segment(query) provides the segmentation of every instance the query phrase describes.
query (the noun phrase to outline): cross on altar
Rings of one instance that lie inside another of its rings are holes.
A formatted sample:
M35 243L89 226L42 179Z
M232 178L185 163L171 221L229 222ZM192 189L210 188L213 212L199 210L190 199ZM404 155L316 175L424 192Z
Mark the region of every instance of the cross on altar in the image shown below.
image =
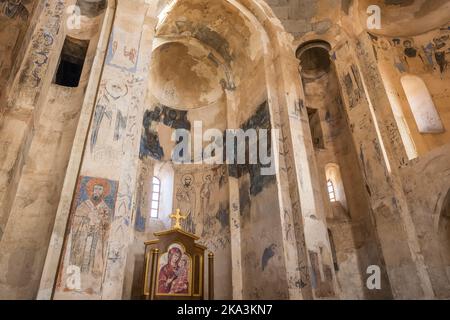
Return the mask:
M175 224L173 228L176 229L181 229L180 219L181 220L185 220L186 218L186 216L183 216L181 213L180 209L178 209L177 208L176 213L170 215L171 220L172 219L175 219Z

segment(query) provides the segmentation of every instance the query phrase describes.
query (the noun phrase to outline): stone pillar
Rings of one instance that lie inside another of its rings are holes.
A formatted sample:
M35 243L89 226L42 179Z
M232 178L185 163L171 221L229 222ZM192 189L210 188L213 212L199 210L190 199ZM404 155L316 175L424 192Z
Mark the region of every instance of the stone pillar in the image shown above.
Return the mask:
M58 210L58 215L47 261L46 279L42 281L41 298L48 298L49 284L56 278L55 260L61 253L61 237L64 218L69 219L54 296L55 299L74 299L85 298L108 299L121 299L122 295L127 255L133 239L133 223L136 206L136 194L141 126L145 109L144 101L146 95L156 17L147 15L147 11L154 15L157 3L145 4L144 0L126 1L118 1L118 3L105 63L86 141L82 155L82 161L78 176L78 184L74 191L75 195L71 212L71 217L88 198L82 196L88 189L87 184L103 185L110 193L103 198L103 209L107 213L102 224L97 224L105 233L95 235L96 242L89 256L82 253L84 263L73 264L79 257L79 253L72 254L72 245L76 240L68 213ZM81 271L81 288L69 288L70 269ZM100 246L102 250L96 251Z
M92 67L89 81L80 115L68 165L62 189L55 220L45 262L38 293L38 299L51 299L55 281L59 261L63 244L73 196L77 181L87 135L89 128L90 122L97 97L98 90L102 74L109 41L111 36L112 24L114 19L116 7L116 0L110 0L105 13L103 26L101 32L96 55Z
M279 46L274 46L271 60L266 61L267 78L273 128L279 129L280 134L279 139L276 143L278 152L276 156L278 168L277 180L280 192L281 212L285 246L286 264L288 268L288 279L296 281L290 282L292 298L334 298L337 294L337 286L335 278L331 251L325 218L325 214L321 196L319 176L317 171L312 140L309 126L307 111L303 101L304 96L298 71L298 62L295 57L290 38L283 32L280 32L277 37L280 42Z
M5 229L9 216L9 212L14 198L25 157L29 150L30 142L33 138L35 122L39 119L39 114L46 95L41 93L48 91L51 79L45 76L54 70L58 61L56 57L63 44L61 40L64 36L63 18L66 5L64 0L58 0L43 8L40 4L36 9L36 16L32 19L20 53L19 58L11 73L10 82L5 90L6 108L2 110L2 124L0 128L0 145L5 153L0 158L0 229ZM70 0L68 5L77 0Z
M128 0L119 2L116 20L118 26L128 27L133 20L135 26L141 26L140 30L129 30L131 34L141 33L139 43L136 43L138 55L135 73L127 73L129 88L127 100L123 102L122 108L128 105L127 124L121 151L119 184L118 195L116 203L116 210L112 224L108 244L107 261L103 285L102 299L111 299L116 300L122 298L122 291L125 274L126 260L129 249L128 245L133 243L134 215L136 211L136 203L135 199L139 164L139 151L143 116L146 109L144 102L146 96L154 33L157 19L146 15L146 11L152 14L156 13L156 2L148 5L147 10L143 10L144 6L144 0L134 1L129 10L124 9L121 13L121 6L130 6ZM114 80L114 71L109 76ZM107 79L109 75L105 73L103 78Z
M239 178L229 175L229 193L230 215L230 225L231 247L232 271L232 294L234 300L243 300L243 279L241 241L241 221L239 185ZM238 125L236 117L238 113L234 92L231 90L226 90L227 104L227 129L237 129Z
M35 175L30 179L33 166L43 167L41 163L34 162L39 151L38 145L41 137L36 131L41 124L44 100L49 89L53 73L58 62L57 56L63 44L64 30L64 12L67 5L73 4L75 0L68 1L59 0L48 3L38 18L35 26L31 27L31 41L24 51L24 58L10 89L8 107L0 134L2 142L7 147L6 156L1 160L0 221L3 233L0 243L0 298L23 299L35 298L43 265L48 238L49 221L45 209L39 206L51 203L52 192L57 192L48 181L49 177L43 172L41 176ZM29 195L40 188L49 190L47 194L34 197Z
M369 195L374 221L380 242L387 271L394 298L432 298L434 295L418 243L415 228L411 218L406 199L403 192L399 173L399 169L407 159L385 90L377 67L377 63L369 37L367 33L363 33L355 43L349 40L336 45L331 55L334 59L340 83L343 90L343 97L354 141L363 173L367 191Z

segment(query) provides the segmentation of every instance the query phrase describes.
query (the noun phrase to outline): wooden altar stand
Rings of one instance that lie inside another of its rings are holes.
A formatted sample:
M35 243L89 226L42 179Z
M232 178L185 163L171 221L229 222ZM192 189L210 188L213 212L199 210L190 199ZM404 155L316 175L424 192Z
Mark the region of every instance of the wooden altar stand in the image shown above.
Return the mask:
M149 300L204 300L205 257L206 247L195 242L200 239L195 235L185 231L181 227L180 220L186 218L180 214L180 209L169 217L175 220L175 224L170 230L154 233L156 239L145 242L145 263L143 284L143 291L144 299ZM210 252L208 255L208 300L214 300L214 254Z

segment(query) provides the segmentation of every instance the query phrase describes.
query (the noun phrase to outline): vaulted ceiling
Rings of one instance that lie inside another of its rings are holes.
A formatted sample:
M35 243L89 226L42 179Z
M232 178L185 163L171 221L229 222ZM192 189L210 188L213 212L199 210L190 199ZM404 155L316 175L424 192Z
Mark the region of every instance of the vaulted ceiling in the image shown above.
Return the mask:
M378 5L381 9L381 30L370 30L376 34L391 36L412 36L424 33L442 26L450 21L450 0L359 0L360 21L364 25L367 18L367 8L371 5Z
M234 88L248 74L251 67L255 65L261 56L262 46L260 33L242 12L226 0L187 0L173 1L171 6L161 13L159 23L156 30L156 38L151 70L154 81L152 91L159 100L175 107L187 109L212 104L222 97L224 88Z

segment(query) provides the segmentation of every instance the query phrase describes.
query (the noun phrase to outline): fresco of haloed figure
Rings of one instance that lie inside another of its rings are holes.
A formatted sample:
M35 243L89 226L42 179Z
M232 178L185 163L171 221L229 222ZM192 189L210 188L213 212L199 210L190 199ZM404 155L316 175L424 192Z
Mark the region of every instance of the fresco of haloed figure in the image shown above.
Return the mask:
M114 208L117 194L118 182L112 181L106 179L89 177L84 176L80 178L77 188L71 218L70 232L65 250L66 250L62 275L61 283L65 291L75 291L94 294L101 294L102 277L107 257L107 244L110 227L114 212ZM79 279L68 279L68 277L79 275ZM65 266L68 270L63 270Z
M184 247L176 243L169 246L168 251L161 256L158 263L157 286L157 295L189 295L191 291L190 283L191 271L191 259L184 251Z

